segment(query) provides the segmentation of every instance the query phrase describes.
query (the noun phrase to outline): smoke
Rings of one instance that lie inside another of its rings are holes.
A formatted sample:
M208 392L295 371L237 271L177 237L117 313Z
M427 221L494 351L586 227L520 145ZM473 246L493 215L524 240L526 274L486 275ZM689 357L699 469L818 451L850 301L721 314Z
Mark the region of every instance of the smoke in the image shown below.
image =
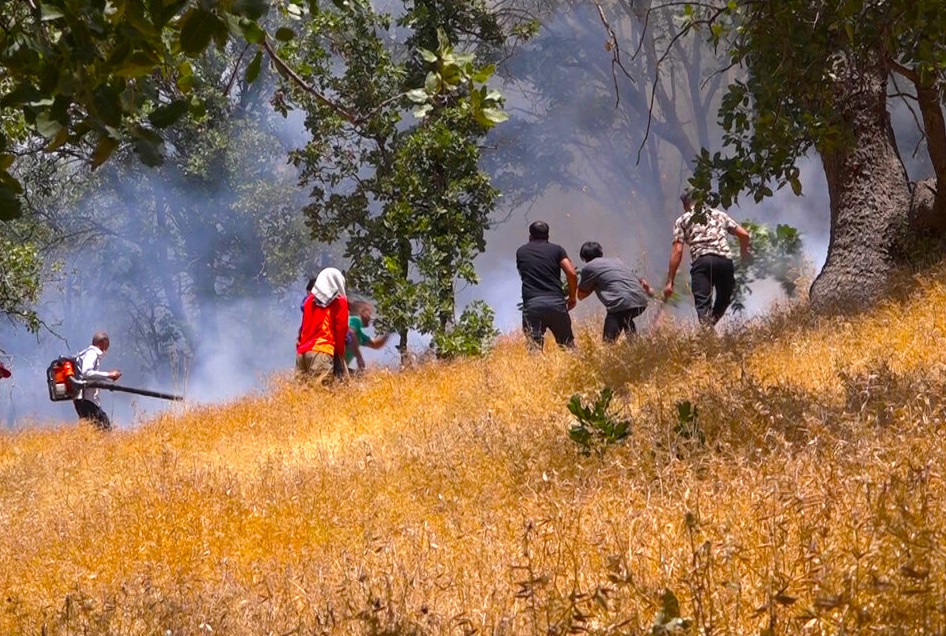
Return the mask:
M552 241L563 245L577 266L579 245L588 240L600 241L606 255L620 257L657 288L665 282L673 222L681 211L678 197L691 173L690 163L701 145L708 145L711 151L721 149L716 115L725 82L717 86L713 98L698 103L689 98L687 73L692 73L699 85L725 64L706 48L700 49L701 64L676 62L676 86L665 73L665 88L677 96L672 112L657 103L646 142L647 118L653 74L645 55L635 66L625 55L624 62L636 74L634 82L619 72L612 74L612 54L602 46L607 36L593 7L581 5L560 10L548 21L538 36L505 66L502 90L513 118L490 133L495 150L485 161L507 198L508 217L494 226L488 236L487 249L477 262L482 284L461 293L461 300L484 299L496 310L498 326L504 331L518 330L520 290L514 255L516 248L527 240L527 226L532 220L543 219L551 225ZM827 186L818 158L801 162L802 198L785 188L759 205L745 199L728 211L736 220L750 219L770 226L787 223L801 231L806 257L817 272L826 259L829 231ZM758 315L783 295L777 285L757 284L748 298L743 318ZM634 49L639 32L629 18L615 14L609 16L625 51ZM602 311L596 300L581 302L574 316L584 320ZM696 319L689 298L677 312Z
M64 267L58 282L47 289L41 309L53 330L35 336L10 326L0 327L0 344L15 375L0 382L0 421L15 427L74 420L71 404L48 401L44 371L52 358L84 349L96 329L110 330L112 345L102 366L123 369L123 385L185 393L189 405L227 400L265 388L271 375L291 372L305 278L323 266L341 264L336 252L308 244L299 209L306 202L285 165L285 150L306 143L301 116L272 120L257 110L264 131L234 137L218 168L230 176L215 180L182 173L174 177L130 165L114 172L107 192L80 208L72 242L61 256ZM649 132L647 118L651 72L646 55L634 63L626 59L635 81L612 71L612 53L603 47L606 35L592 6L564 8L549 19L539 35L503 65L500 86L513 119L491 131L484 164L505 196L505 205L476 264L482 283L458 289L458 307L478 298L494 308L498 329L508 333L520 329L520 282L515 266L515 249L525 242L530 221L548 220L554 241L563 245L576 263L579 247L586 240L599 240L608 256L619 256L656 287L664 282L673 221L680 212L678 196L691 172L692 148L720 149L716 114L725 81L699 104L688 97L688 71L702 84L721 65L710 49L701 49L698 66L677 67L674 110L658 102ZM806 256L817 272L825 261L829 235L828 194L820 161L814 156L800 164L804 197L784 188L758 206L747 200L728 211L736 220L750 219L773 226L784 222L801 230ZM103 407L122 428L178 405L103 391ZM747 301L746 316L757 315L782 293L772 285L758 285ZM900 140L911 171L923 172L925 152L916 159L913 147L923 139L907 131ZM629 17L610 16L626 51L640 34ZM396 365L399 358L392 340L383 351L365 351L369 364ZM895 129L908 131L916 128L908 108L897 104L892 112ZM596 299L583 301L575 316L586 320L602 311ZM695 318L688 298L679 315ZM425 339L410 335L413 347L425 347ZM161 224L157 200L168 216ZM276 142L260 146L260 135Z
M333 258L330 251L311 244L300 212L306 197L296 186L297 173L286 165L286 153L302 139L302 117L281 119L266 108L226 121L215 130L205 130L200 140L172 139L166 166L148 170L133 159L116 158L88 180L87 191L79 192L70 206L55 207L48 212L60 235L69 238L50 258L57 263L38 310L48 326L35 336L12 324L0 327L0 346L14 375L0 383L0 420L9 427L75 419L71 402L50 403L45 383L45 367L59 355L74 355L89 345L93 332L106 330L112 343L101 367L122 370L121 385L185 394L189 405L227 400L265 387L271 373L292 370L305 279ZM156 399L101 391L102 406L120 428L129 426L177 405Z

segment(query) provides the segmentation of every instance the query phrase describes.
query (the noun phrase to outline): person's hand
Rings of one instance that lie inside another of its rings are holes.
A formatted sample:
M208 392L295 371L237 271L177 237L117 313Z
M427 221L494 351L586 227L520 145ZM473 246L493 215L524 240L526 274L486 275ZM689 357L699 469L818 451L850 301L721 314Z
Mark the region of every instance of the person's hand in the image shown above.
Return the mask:
M654 297L655 295L655 291L648 283L644 282L642 286L645 292L648 296Z
M568 311L570 311L574 309L577 305L577 298L573 297L569 297L567 300L566 305Z
M665 301L669 299L673 294L673 282L668 282L664 289L663 294Z
M122 374L120 370L114 370L110 372L109 371L108 376L111 380L116 381L120 378Z

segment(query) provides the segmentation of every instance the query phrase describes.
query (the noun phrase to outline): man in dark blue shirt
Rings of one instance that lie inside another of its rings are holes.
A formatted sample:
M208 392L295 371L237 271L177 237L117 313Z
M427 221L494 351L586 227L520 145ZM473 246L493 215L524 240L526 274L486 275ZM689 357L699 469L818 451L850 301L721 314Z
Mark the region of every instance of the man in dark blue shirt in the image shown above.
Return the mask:
M564 248L549 241L549 225L542 221L535 221L529 227L529 242L518 249L516 254L517 266L522 282L522 311L523 329L531 346L541 349L544 343L544 332L550 328L559 346L574 346L574 339L569 312L577 303L577 273ZM561 283L561 272L565 273L568 289L567 299Z

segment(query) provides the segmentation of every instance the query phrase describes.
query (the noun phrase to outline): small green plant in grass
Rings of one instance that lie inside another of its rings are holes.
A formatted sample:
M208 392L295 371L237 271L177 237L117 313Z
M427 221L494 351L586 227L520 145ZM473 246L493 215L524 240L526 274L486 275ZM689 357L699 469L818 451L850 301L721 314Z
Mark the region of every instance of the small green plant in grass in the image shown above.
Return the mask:
M590 405L583 404L581 398L578 394L573 395L568 404L568 409L578 421L569 430L569 437L580 446L583 454L589 455L593 451L601 456L609 445L620 443L630 435L631 422L627 419L618 419L608 412L614 393L610 387L604 387L596 400Z
M680 603L673 591L668 588L664 590L660 600L660 606L651 629L651 636L667 636L677 634L687 634L693 621L681 616Z
M698 412L697 407L688 400L684 400L676 403L677 413L677 421L674 428L675 433L681 438L697 442L701 445L705 445L706 440L705 435L698 422Z

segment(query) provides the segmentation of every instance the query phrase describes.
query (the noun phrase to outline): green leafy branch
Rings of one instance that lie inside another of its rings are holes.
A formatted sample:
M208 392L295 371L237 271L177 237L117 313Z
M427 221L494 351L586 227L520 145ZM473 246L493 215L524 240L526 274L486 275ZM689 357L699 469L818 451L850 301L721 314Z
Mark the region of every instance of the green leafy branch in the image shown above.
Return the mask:
M416 117L422 119L428 116L437 105L444 105L455 99L463 90L469 99L460 100L458 105L462 113L471 114L483 128L488 129L507 120L510 115L501 109L504 99L499 91L489 88L486 83L495 71L495 65L491 64L476 68L474 54L456 53L443 29L438 29L438 48L435 52L420 47L419 53L425 62L433 67L428 73L423 87L409 91L406 96L417 105L413 112Z
M619 419L608 412L614 393L610 387L605 387L590 406L583 404L581 398L578 394L574 394L568 403L567 408L578 421L569 430L569 437L581 447L581 452L586 455L590 455L592 451L601 456L608 446L623 442L631 434L631 421L627 419Z

